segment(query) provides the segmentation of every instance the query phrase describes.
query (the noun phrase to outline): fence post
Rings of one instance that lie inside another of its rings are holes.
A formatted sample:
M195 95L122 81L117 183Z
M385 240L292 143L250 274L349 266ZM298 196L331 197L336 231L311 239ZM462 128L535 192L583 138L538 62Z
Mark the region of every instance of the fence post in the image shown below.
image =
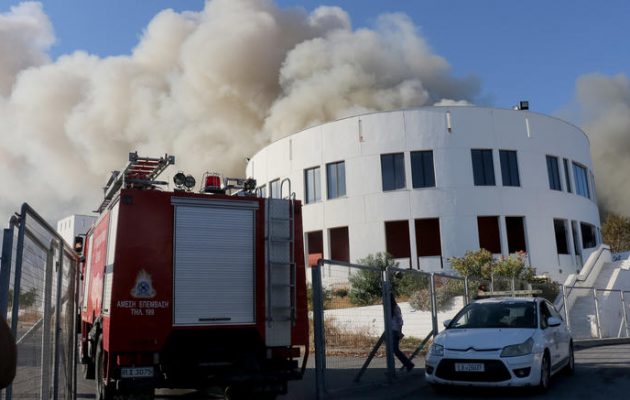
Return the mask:
M15 224L19 224L18 231L18 237L15 257L15 262L13 283L13 300L11 316L11 332L17 341L17 330L19 311L19 297L21 284L22 266L22 259L24 251L24 240L26 225L26 210L25 205L23 205L19 219L13 220ZM11 400L13 396L12 397L13 386L9 385L6 390L5 395L5 400Z
M10 278L13 244L13 237L14 233L13 226L10 228L4 229L3 234L2 253L0 263L0 293L8 294L10 282ZM0 314L6 318L6 316L8 305L8 295L0 296Z
M389 270L385 269L381 275L382 287L384 323L385 331L386 354L387 376L388 382L392 382L395 375L395 362L393 356L393 340L391 328L392 305L391 304L391 288L389 278Z
M465 301L465 305L468 305L470 301L469 293L469 289L468 284L469 286L468 276L465 276L464 279L464 285L465 285L464 289Z
M51 246L47 253L44 290L43 299L44 304L43 313L42 340L42 354L41 377L41 399L50 399L50 383L51 373L50 369L51 349L51 344L52 293L53 270L54 262L54 249L52 241Z
M323 312L323 295L321 277L321 269L324 262L320 259L317 264L312 266L311 270L312 274L312 299L314 327L315 362L316 366L315 370L316 374L316 398L320 400L324 399L325 392L326 392L325 375L326 366L325 351L324 317Z
M53 344L54 342L53 353L54 357L53 362L53 398L58 399L59 379L59 368L61 352L61 317L62 295L63 267L63 242L59 242L59 251L57 263L53 261L53 263L56 267L57 277L56 286L55 313L55 326ZM52 253L54 257L54 249Z
M14 232L13 225L12 223L9 228L3 230L2 254L0 260L0 293L7 294L0 296L0 313L2 318L6 318L8 305L8 294L10 283L10 277L12 261L13 241ZM0 398L2 398L3 390L0 389Z
M431 307L432 329L433 336L437 335L438 331L437 310L437 301L435 283L435 274L431 272L430 281Z
M570 321L568 308L567 297L566 289L564 285L562 285L561 288L563 300L563 307L565 316L565 320L569 330L571 330L571 326Z
M593 287L593 294L595 306L596 316L596 322L597 326L598 338L602 339L602 332L600 323L599 306L597 296L597 289Z
M625 326L626 333L626 337L630 337L630 330L628 324L628 319L625 301L624 295L624 291L622 289L620 292L620 296L622 305L623 315L623 319Z

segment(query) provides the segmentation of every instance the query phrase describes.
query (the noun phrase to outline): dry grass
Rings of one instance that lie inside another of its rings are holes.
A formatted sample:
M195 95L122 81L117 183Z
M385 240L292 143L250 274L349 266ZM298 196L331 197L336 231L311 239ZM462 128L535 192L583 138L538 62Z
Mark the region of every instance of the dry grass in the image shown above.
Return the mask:
M352 331L337 326L335 319L329 318L324 321L324 332L326 343L326 356L367 357L380 337ZM402 351L409 354L413 352L421 342L421 339L413 337L404 337L399 344ZM381 345L375 357L385 357L385 346ZM310 345L310 352L314 351L313 337L311 334ZM311 319L310 324L311 332L313 332L313 322Z

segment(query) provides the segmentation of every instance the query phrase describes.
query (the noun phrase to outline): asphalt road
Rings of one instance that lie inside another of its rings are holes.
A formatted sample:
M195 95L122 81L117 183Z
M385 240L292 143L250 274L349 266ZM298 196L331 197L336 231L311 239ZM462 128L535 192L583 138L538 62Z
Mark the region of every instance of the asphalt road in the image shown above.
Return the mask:
M417 368L410 373L401 373L393 384L385 384L384 374L385 369L381 368L382 360L375 360L376 365L363 378L360 385L352 384L357 371L356 367L344 368L341 362L329 363L338 367L327 369L327 379L332 390L326 398L331 399L358 400L385 399L389 400L408 399L583 399L600 399L613 400L630 398L630 345L618 345L576 350L576 373L572 376L556 376L548 393L541 395L523 388L503 389L454 388L441 393L435 393L424 380L421 360L416 361ZM288 395L279 397L279 400L316 400L314 369L308 368L306 377L302 381L290 383ZM158 390L157 399L214 399L221 398L218 394L214 397L196 392ZM88 382L79 380L77 398L95 398L93 392L93 381Z

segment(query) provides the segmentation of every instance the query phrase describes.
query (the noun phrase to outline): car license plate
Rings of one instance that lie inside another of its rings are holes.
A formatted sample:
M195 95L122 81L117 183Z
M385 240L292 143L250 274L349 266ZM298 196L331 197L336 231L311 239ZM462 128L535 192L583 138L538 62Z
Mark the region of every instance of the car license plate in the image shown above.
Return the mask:
M152 378L154 375L154 371L153 367L141 367L137 368L121 368L121 378Z
M482 363L455 363L455 371L458 372L484 372L484 364Z

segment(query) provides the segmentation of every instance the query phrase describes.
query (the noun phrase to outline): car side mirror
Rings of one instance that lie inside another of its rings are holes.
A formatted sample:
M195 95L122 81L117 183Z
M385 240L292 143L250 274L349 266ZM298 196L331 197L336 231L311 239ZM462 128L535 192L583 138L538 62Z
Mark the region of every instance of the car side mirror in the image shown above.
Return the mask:
M443 325L446 329L448 327L452 320L453 319L448 319L443 321Z
M549 317L547 320L547 322L548 326L553 327L561 325L562 321L562 320L556 317Z

